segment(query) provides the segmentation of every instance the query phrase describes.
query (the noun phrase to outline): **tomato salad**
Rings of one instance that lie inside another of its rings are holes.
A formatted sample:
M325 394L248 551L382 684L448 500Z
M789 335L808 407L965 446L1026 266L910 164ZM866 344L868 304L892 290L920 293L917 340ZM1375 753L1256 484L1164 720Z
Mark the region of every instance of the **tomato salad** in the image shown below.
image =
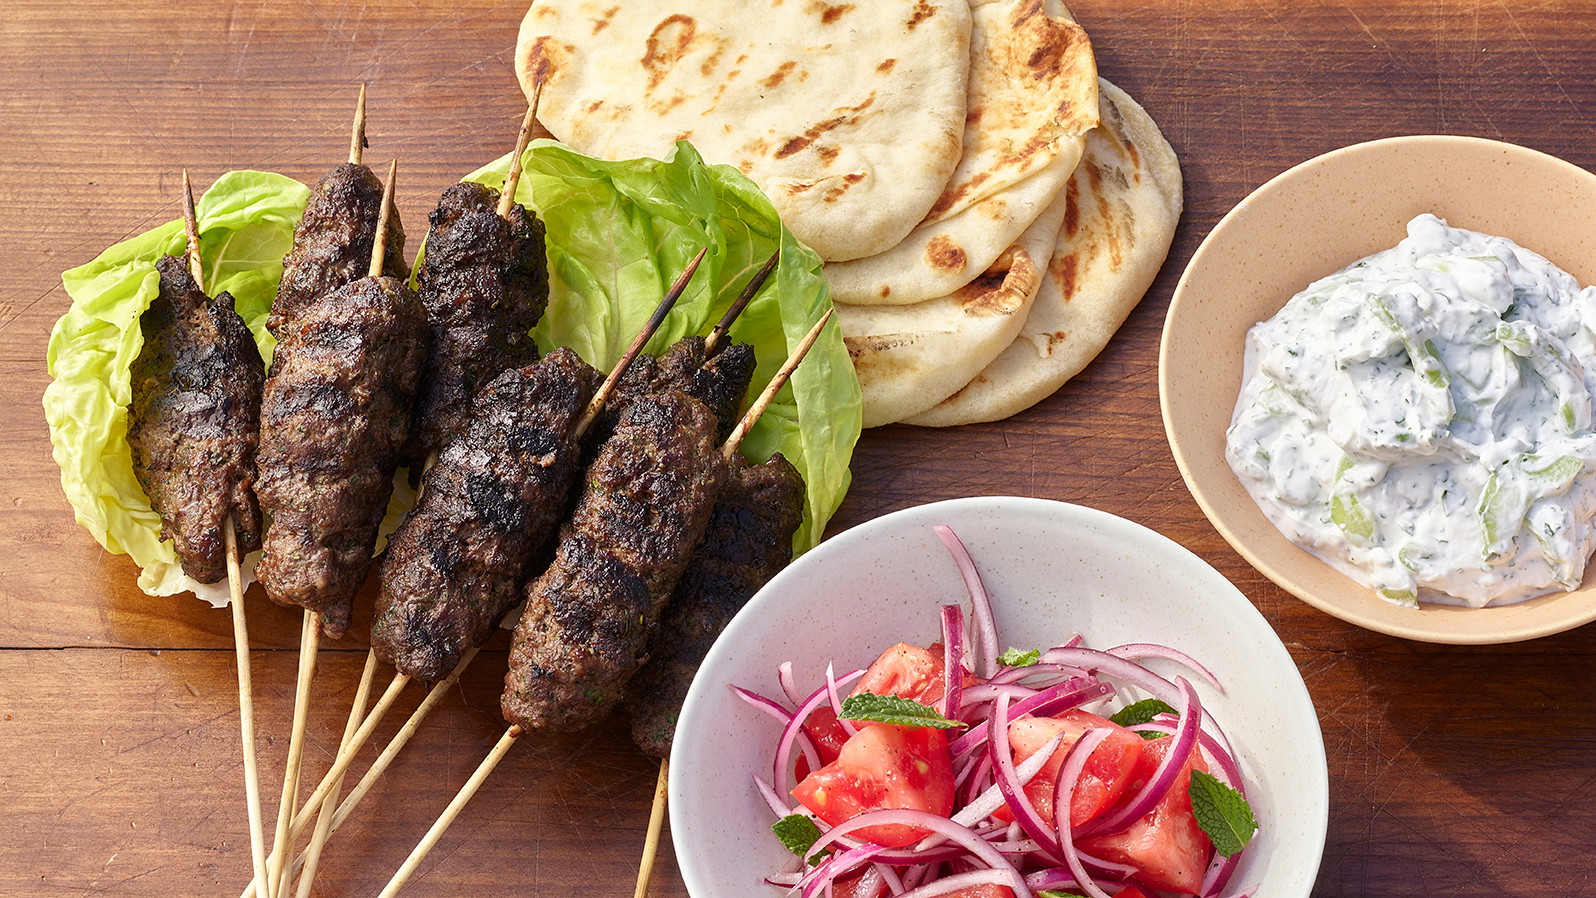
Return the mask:
M970 625L960 605L941 607L942 641L925 647L900 643L887 649L870 667L839 676L828 666L824 684L809 692L798 687L789 662L777 669L784 702L734 686L737 695L782 722L770 779L754 777L760 793L778 820L772 829L805 862L798 871L766 878L807 898L1090 896L1094 898L1150 898L1163 894L1245 897L1248 890L1226 890L1256 827L1233 751L1187 679L1162 677L1139 662L1154 658L1175 663L1218 690L1223 688L1199 662L1170 647L1137 643L1096 651L1076 637L1053 649L999 652L990 602L970 555L949 528L938 527L970 590Z

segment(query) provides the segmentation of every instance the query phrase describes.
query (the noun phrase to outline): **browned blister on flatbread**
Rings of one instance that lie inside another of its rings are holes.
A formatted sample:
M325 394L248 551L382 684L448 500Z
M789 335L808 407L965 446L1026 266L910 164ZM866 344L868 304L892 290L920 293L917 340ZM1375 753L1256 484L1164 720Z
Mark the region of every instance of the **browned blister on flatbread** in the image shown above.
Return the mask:
M826 271L835 302L854 305L910 304L950 293L988 268L1052 203L1080 159L1087 134L1099 121L1095 58L1088 37L1058 0L976 0L972 5L971 67L962 155L959 165L924 221L899 244L877 255L827 264Z
M526 93L543 78L539 119L555 136L583 153L609 159L667 155L677 140L689 140L709 162L732 164L762 188L795 235L828 260L877 254L899 242L936 204L961 157L966 109L971 12L967 0L877 0L867 5L791 0L752 3L728 0L672 0L660 3L620 3L615 0L537 0L522 22L516 65Z
M837 317L859 376L863 401L863 421L866 428L891 423L924 411L959 389L1009 345L1022 326L1042 280L1042 270L1034 260L1046 257L1059 226L1058 218L1042 218L1035 224L981 276L947 296L908 306L837 306Z
M1102 81L1102 125L1088 137L1085 155L1055 205L1062 223L1036 299L1015 341L956 393L922 413L907 418L905 423L946 426L1007 418L1051 394L1082 369L1102 350L1151 284L1166 257L1182 207L1182 181L1176 155L1145 111L1121 90Z

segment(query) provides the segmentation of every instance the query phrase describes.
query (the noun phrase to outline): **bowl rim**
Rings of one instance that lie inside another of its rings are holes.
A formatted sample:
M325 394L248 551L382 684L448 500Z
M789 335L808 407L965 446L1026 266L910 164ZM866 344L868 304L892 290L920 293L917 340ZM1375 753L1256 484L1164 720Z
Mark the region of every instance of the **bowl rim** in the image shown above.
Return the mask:
M931 502L895 511L857 525L828 539L790 564L745 604L712 647L700 670L713 668L712 660L728 653L726 643L734 642L760 613L761 598L788 588L787 583L804 580L808 567L823 564L836 547L911 527L929 529L933 523L946 523L958 530L960 515L1010 514L1020 517L1046 516L1105 532L1144 540L1149 550L1182 565L1196 566L1226 598L1226 611L1247 626L1261 628L1274 638L1251 651L1276 653L1293 675L1276 684L1292 693L1289 712L1297 718L1291 731L1309 740L1307 769L1293 769L1290 779L1306 792L1288 809L1293 817L1306 820L1307 832L1303 842L1312 844L1312 857L1303 857L1302 898L1309 896L1322 863L1329 825L1329 789L1328 760L1318 714L1299 667L1270 623L1246 595L1203 558L1172 539L1140 523L1094 508L1056 500L1013 496L977 496ZM710 869L700 855L684 849L685 838L677 842L678 869L691 896L711 895ZM705 677L697 677L687 697L678 723L679 731L687 729L688 722L705 714L714 688ZM689 822L680 818L691 775L669 777L667 802L673 835L690 831ZM683 746L687 740L676 739L670 761L672 770L691 770ZM1287 716L1287 709L1275 709L1278 714Z
M1443 644L1478 645L1517 642L1560 633L1596 620L1596 601L1566 604L1562 612L1541 610L1574 593L1555 593L1512 604L1482 608L1427 604L1411 610L1377 599L1365 611L1321 594L1290 569L1308 568L1321 575L1327 570L1359 592L1374 594L1308 551L1287 542L1295 552L1281 552L1272 540L1286 541L1270 521L1262 548L1219 508L1215 497L1223 488L1204 480L1193 456L1202 451L1194 434L1181 435L1172 401L1175 373L1170 360L1180 340L1184 317L1203 300L1190 284L1225 251L1234 231L1241 230L1257 206L1301 199L1328 188L1315 182L1338 168L1362 162L1367 157L1387 156L1399 161L1410 152L1437 149L1484 163L1488 156L1550 182L1557 178L1596 196L1596 174L1559 157L1514 143L1481 137L1441 134L1412 134L1369 140L1333 149L1298 163L1268 179L1229 210L1207 234L1183 270L1171 298L1160 339L1159 376L1160 408L1167 440L1181 476L1208 520L1237 553L1272 582L1312 607L1365 629L1411 640ZM1459 626L1451 618L1461 614L1487 621L1487 615L1512 618L1517 624L1493 629L1482 625ZM1583 584L1596 589L1596 562L1590 563ZM1393 620L1391 608L1410 613ZM1532 251L1543 252L1537 246L1522 244ZM1303 197L1291 196L1301 185Z

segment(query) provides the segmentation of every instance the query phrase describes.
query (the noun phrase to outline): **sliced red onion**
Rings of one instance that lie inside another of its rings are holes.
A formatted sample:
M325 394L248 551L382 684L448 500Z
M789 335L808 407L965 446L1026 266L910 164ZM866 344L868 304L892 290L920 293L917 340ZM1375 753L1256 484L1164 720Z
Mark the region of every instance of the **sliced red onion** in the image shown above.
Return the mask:
M1053 867L1031 872L1025 876L1027 885L1032 891L1040 891L1046 889L1062 890L1077 887L1077 882L1075 876L1067 867Z
M820 768L819 757L808 737L802 731L802 724L813 711L829 697L828 688L821 688L813 693L794 713L784 729L773 764L774 774L772 782L784 792L790 792L795 783L791 782L791 749L795 742L804 747L804 752L812 770ZM863 675L862 669L844 676L836 683L845 684Z
M1214 762L1218 769L1218 778L1245 796L1246 792L1244 783L1237 761L1222 744L1205 730L1199 730L1198 740L1205 756ZM1176 732L1177 724L1163 722L1163 714L1156 720L1138 725L1133 729L1152 731L1172 735Z
M1039 691L1026 699L1014 703L1010 713L1017 717L1023 715L1043 716L1060 713L1113 694L1115 689L1111 684L1085 679L1071 679ZM990 721L984 721L970 727L968 732L949 745L953 755L957 757L987 739Z
M1134 821L1146 815L1170 789L1187 757L1196 745L1202 714L1200 701L1194 689L1187 680L1178 676L1175 680L1180 721L1172 738L1173 743L1153 775L1134 797L1114 811L1087 824L1082 833L1107 833L1118 832Z
M835 675L833 665L828 663L825 676L827 698L840 726L849 737L857 734L858 728L853 722L843 717L842 703L839 691L839 685Z
M1198 894L1204 898L1212 898L1220 893L1228 883L1240 861L1243 851L1229 856L1218 855L1216 851L1216 856L1206 872Z
M1060 647L1044 652L1041 661L1078 665L1122 680L1173 706L1179 702L1179 691L1171 681L1136 663L1098 650ZM1232 755L1227 741L1213 718L1205 714L1207 727Z
M1107 653L1129 660L1134 661L1144 658L1159 658L1175 662L1187 668L1220 692L1224 692L1222 684L1206 667L1184 652L1165 645L1146 643L1132 643L1105 649Z
M1035 687L1009 683L988 682L967 687L963 691L963 702L966 709L992 701L1000 694L1009 695L1011 703L1024 700L1036 694L1039 690Z
M955 779L955 784L963 794L963 803L967 804L991 785L990 772L990 758L984 751L969 760L959 771Z
M782 735L778 742L776 754L773 764L775 783L784 783L788 780L784 772L792 769L791 753L795 745L813 770L821 766L816 748L801 728L801 718L790 714L777 703L770 699L740 687L732 686L732 691L749 704L785 722Z
M998 785L993 785L975 799L969 802L951 817L952 821L963 826L972 827L991 816L1004 802L1004 797ZM1063 732L1057 734L1037 752L1014 768L1018 782L1022 785L1029 783L1042 768L1063 739ZM929 835L914 847L916 851L924 850L941 843L942 839L936 835Z
M821 836L810 849L810 854L826 849L859 829L879 825L900 825L924 829L947 836L949 841L963 848L987 866L1000 868L1011 865L983 839L969 828L954 823L946 817L931 812L907 809L885 809L864 812L836 826Z
M1000 696L995 703L989 721L994 736L988 742L988 752L992 758L996 784L1015 819L1030 837L1035 839L1047 850L1056 852L1058 848L1057 836L1050 825L1036 810L1019 781L1007 735L1009 723L1009 703L1006 697Z
M791 661L783 661L778 667L778 681L784 693L790 702L795 706L803 702L803 694L798 688L793 673L793 666Z
M774 815L778 820L787 816L792 812L791 806L768 782L754 774L753 779L760 794Z
M1037 663L1021 667L1012 667L1004 669L987 682L1003 684L1018 683L1031 678L1047 675L1058 675L1066 677L1088 678L1092 677L1091 672L1081 667L1044 662L1040 660Z
M990 600L979 573L967 549L951 528L944 525L937 525L934 530L950 552L966 585L972 604L972 621L975 628L976 641L980 649L982 677L990 678L997 672L1000 650Z
M884 850L880 845L864 844L839 850L815 865L801 880L802 892L806 898L828 889L835 879L844 876L865 865Z
M956 720L962 719L963 702L961 694L964 674L963 617L960 605L942 605L941 614L944 651L944 692L941 709L943 716Z
M1090 754L1113 732L1106 728L1095 728L1087 731L1070 750L1061 768L1055 794L1055 820L1061 849L1066 865L1075 877L1078 887L1094 898L1111 898L1086 871L1085 866L1074 845L1070 814L1074 790Z
M1018 896L1027 895L1028 891L1024 880L1017 871L1010 867L1006 869L985 869L950 875L905 893L902 898L932 898L949 894L965 888L971 888L982 885L997 885L1009 887Z

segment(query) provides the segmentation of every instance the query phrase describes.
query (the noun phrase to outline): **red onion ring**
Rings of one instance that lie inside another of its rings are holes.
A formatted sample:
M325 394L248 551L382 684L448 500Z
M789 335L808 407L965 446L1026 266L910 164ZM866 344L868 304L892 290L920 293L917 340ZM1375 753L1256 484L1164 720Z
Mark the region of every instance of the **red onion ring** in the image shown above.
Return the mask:
M989 596L983 584L978 570L967 549L952 529L944 525L937 525L934 530L951 554L965 583L972 602L972 622L981 652L982 675L988 679L997 672L1000 650Z

